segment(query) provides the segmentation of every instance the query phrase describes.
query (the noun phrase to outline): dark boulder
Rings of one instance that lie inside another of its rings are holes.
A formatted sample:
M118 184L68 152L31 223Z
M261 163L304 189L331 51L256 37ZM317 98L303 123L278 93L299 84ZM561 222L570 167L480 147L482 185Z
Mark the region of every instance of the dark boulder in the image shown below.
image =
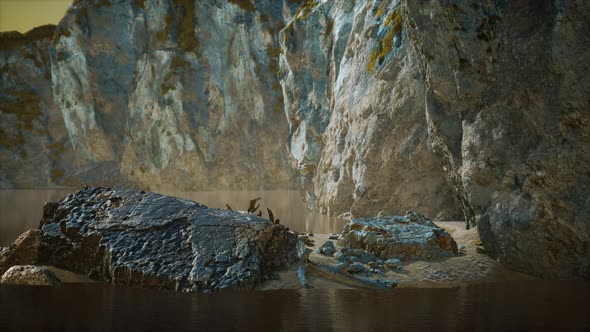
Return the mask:
M118 285L172 289L180 291L211 291L222 288L253 288L266 276L298 260L300 246L296 233L286 231L284 227L252 215L227 210L211 209L194 202L142 191L122 189L85 188L55 203L47 203L39 230L30 231L19 238L0 258L0 273L16 264L45 264L87 275L94 279Z

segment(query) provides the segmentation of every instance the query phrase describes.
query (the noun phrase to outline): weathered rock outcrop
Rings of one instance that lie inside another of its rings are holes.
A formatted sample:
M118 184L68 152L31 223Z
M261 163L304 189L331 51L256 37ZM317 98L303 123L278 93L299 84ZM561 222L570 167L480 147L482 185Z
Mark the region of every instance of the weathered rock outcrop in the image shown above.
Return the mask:
M62 284L58 277L52 272L49 269L42 267L30 265L16 265L8 269L0 278L0 284L5 285L17 285L40 286L59 286Z
M514 269L547 277L574 277L590 278L590 100L587 95L590 90L590 65L581 59L590 59L590 4L586 1L486 1L469 4L459 1L404 1L401 6L404 13L404 25L418 52L428 88L425 103L431 147L439 156L462 201L469 225L478 225L481 238L488 252L503 264Z
M338 241L338 245L351 248L363 249L374 254L383 260L394 258L404 260L429 259L452 256L458 253L457 245L451 236L443 229L421 215L410 211L404 216L388 216L353 220L344 226L344 230Z
M286 231L283 226L254 216L227 210L210 209L197 203L167 196L133 190L96 188L85 188L55 203L48 203L44 209L44 216L39 229L25 233L0 257L0 273L16 264L43 264L87 275L94 279L120 285L174 289L180 291L210 291L222 288L252 288L267 275L296 261L299 256L300 245L296 234Z
M36 28L25 34L14 32L0 32L0 188L18 188L45 187L63 183L67 171L74 164L69 141L59 107L54 103L51 82L51 67L49 51L56 27L50 25Z
M288 136L288 125L282 110L282 93L277 79L278 63L278 32L283 26L283 14L288 15L299 1L228 1L224 0L206 1L187 0L167 1L146 0L134 1L104 1L80 0L75 2L58 26L53 50L52 69L55 98L63 112L69 135L82 163L109 162L118 166L125 177L140 187L170 187L190 190L286 187L290 174L284 138Z
M291 131L288 144L294 165L303 178L310 204L316 203L323 212L337 214L351 210L356 217L374 216L381 211L387 214L399 214L411 209L433 217L445 209L451 210L446 216L456 220L463 219L455 193L447 182L436 156L427 149L427 128L423 101L426 88L416 52L404 31L400 7L397 1L376 1L370 2L346 0L321 2L310 0L281 33L282 54L281 59L282 82Z

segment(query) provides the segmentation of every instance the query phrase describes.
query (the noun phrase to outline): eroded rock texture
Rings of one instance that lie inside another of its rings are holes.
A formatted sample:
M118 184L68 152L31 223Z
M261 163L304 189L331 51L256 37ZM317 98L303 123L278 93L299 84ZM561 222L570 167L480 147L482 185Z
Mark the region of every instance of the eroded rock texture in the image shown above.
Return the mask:
M51 67L49 51L56 27L48 25L34 29L25 34L14 32L0 32L0 188L18 188L45 187L62 183L73 163L71 147L59 107L54 103L51 82Z
M590 98L589 62L582 59L590 59L590 4L586 1L545 1L524 0L518 1L465 3L460 1L408 1L401 4L407 18L405 25L421 59L427 87L425 102L431 147L437 153L463 204L466 217L470 225L478 225L481 238L488 252L508 267L547 277L590 277Z
M372 253L383 260L388 260L392 258L397 258L403 260L428 259L453 256L458 252L457 245L451 236L443 229L435 225L432 221L417 213L410 212L403 216L387 216L353 220L344 226L344 230L338 241L339 246L362 249Z
M387 214L399 214L411 209L425 214L433 218L446 209L445 219L463 219L455 193L447 182L436 156L427 149L427 128L423 101L426 88L416 53L404 30L399 1L345 1L309 1L281 33L281 44L284 49L281 58L282 81L287 115L291 130L288 143L293 164L302 177L310 205L316 204L324 213L337 214L351 210L355 217L374 216L381 211Z
M283 15L290 13L298 1L257 1L255 5L247 1L206 1L180 0L100 1L83 0L75 2L59 25L54 44L52 69L55 98L63 112L69 135L82 163L110 162L120 167L122 175L141 187L169 187L195 190L233 188L286 187L290 174L284 138L288 136L288 125L282 110L282 92L277 78L278 64L278 32L283 26Z
M49 265L87 275L92 278L119 285L173 289L180 291L210 291L222 288L252 288L267 275L298 260L300 247L297 234L286 231L283 226L254 216L227 210L210 209L197 203L172 197L132 190L96 188L84 188L75 194L71 194L56 203L48 203L44 209L44 216L39 229L25 233L10 247L2 252L0 259L0 274L13 265L24 264L38 264Z

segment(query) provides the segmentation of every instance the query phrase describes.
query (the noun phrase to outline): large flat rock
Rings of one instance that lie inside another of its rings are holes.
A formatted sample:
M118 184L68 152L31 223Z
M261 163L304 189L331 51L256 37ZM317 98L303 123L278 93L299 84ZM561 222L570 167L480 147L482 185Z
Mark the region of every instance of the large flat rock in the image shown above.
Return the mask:
M297 235L267 220L233 211L212 209L194 202L157 194L125 189L85 188L55 203L48 203L44 209L44 216L39 229L23 234L0 258L0 273L16 264L45 264L87 275L94 279L120 285L174 289L180 291L211 291L221 288L252 288L268 274L297 260L299 256Z

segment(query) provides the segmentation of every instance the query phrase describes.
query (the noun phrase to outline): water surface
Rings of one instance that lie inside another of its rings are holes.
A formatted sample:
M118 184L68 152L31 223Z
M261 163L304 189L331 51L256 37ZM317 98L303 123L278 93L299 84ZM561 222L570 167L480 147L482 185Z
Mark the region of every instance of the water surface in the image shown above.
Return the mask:
M255 292L228 292L213 294L186 294L162 291L116 287L100 284L71 284L60 288L38 287L0 287L0 331L20 330L25 331L51 330L60 331L101 330L202 331L373 331L404 330L429 331L433 330L464 331L581 331L590 329L590 316L587 311L587 300L590 294L590 284L582 282L527 281L497 283L447 289L396 289L386 292L349 290L324 290L310 289Z

